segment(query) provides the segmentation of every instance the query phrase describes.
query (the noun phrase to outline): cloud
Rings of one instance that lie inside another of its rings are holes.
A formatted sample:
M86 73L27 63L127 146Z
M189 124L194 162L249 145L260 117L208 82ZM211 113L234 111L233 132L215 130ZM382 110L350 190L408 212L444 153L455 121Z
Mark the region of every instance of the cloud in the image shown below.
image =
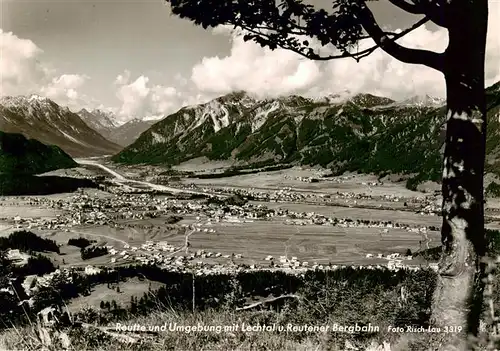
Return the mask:
M131 73L129 70L125 70L122 76L122 74L121 74L116 77L114 84L119 85L123 85L128 84L128 83L130 79Z
M45 78L48 73L48 68L41 65L38 58L42 51L31 40L19 38L11 32L5 32L0 28L0 51L1 55L0 66L0 95L17 95L37 92L40 84Z
M280 95L295 94L316 97L347 90L353 93L367 92L399 99L419 94L426 94L443 97L445 93L445 83L441 74L427 67L402 63L379 49L358 63L351 58L323 62L308 60L288 50L279 49L272 51L252 42L245 42L228 27L221 26L214 29L214 35L225 35L231 43L230 52L224 56L204 57L193 67L188 75L177 74L169 81L156 81L158 76L148 76L126 70L117 75L110 85L119 101L118 105L105 107L107 101L101 101L82 92L90 78L83 74L56 71L43 58L43 52L32 40L20 38L12 33L0 30L0 95L24 95L34 93L48 96L60 104L68 106L73 110L98 107L107 110L112 109L122 121L137 118L166 115L174 112L183 106L202 103L220 95L243 89L259 97L275 97ZM486 74L486 86L500 80L500 2L490 2L490 13L487 43ZM432 30L428 27L423 26L401 39L397 42L408 47L443 51L447 44L447 29ZM372 40L363 40L359 46L360 50L373 45ZM333 47L322 48L324 53L333 52ZM317 45L313 40L309 40L312 45Z
M130 82L131 74L128 70L117 76L114 83L117 88L116 95L120 101L120 106L117 110L117 114L120 120L125 121L135 118L142 118L156 116L161 116L175 112L183 106L190 104L202 102L196 93L189 89L192 87L186 79L179 75L174 76L174 82L178 87L155 84L151 82L149 77L142 75Z
M413 96L426 94L438 97L445 97L445 82L442 74L425 66L408 64L398 61L380 49L358 62L350 58L328 61L312 61L290 51L282 49L270 50L252 42L244 42L241 36L241 31L235 33L231 27L220 26L213 30L214 34L227 36L232 44L230 51L226 56L205 57L192 67L191 74L187 79L178 73L170 83L163 85L153 85L148 77L140 76L131 82L131 74L128 70L117 76L115 80L121 105L119 109L120 118L126 120L136 117L142 117L166 115L174 112L183 106L202 103L221 95L236 91L243 90L261 98L292 94L317 97L348 90L352 93L371 93L389 97L399 100ZM490 6L490 13L487 43L486 74L486 86L500 80L500 39L498 35L500 27L500 4L493 2ZM438 52L443 52L448 44L448 33L446 29L432 30L428 27L423 26L397 41L401 45L411 48L432 50ZM359 42L359 51L375 44L370 39ZM335 49L331 46L321 48L323 54L335 53ZM316 41L309 39L310 44L317 48L321 47Z
M83 104L83 106L88 103L89 97L79 93L78 91L90 77L85 75L73 74L64 74L57 77L54 77L49 84L40 88L41 94L63 105L71 108L77 111Z
M424 66L408 64L398 61L379 49L359 62L348 58L323 62L308 60L295 53L282 49L272 51L252 42L244 42L239 32L233 35L228 27L216 27L213 34L231 36L232 46L229 55L222 57L204 57L192 70L191 81L201 93L224 94L236 90L245 90L258 96L276 96L290 94L302 94L308 96L321 96L349 89L352 93L367 92L383 95L397 99L403 99L414 95L427 94L441 97L445 97L445 84L442 74ZM500 80L500 24L500 4L491 2L490 6L486 66L486 81L487 85ZM398 40L400 44L408 47L425 49L443 52L448 44L448 32L443 27L435 31L423 26ZM375 44L370 38L359 43L359 51Z
M308 60L303 60L295 53L285 50L277 50L273 51L261 48L258 44L243 41L241 37L234 37L230 55L223 58L216 57L204 58L201 63L192 68L191 80L200 91L211 93L227 93L237 90L245 90L263 96L291 93L309 86L318 81L321 69L318 63Z
M21 95L38 94L49 97L61 105L76 109L86 105L93 100L86 96L81 94L79 90L89 78L88 76L76 74L68 74L56 75L57 71L41 60L41 56L43 52L34 42L28 39L22 39L10 32L5 32L0 28L0 51L1 55L0 66L0 96L7 95Z
M134 115L143 110L147 102L146 99L149 94L150 90L148 87L149 78L142 76L138 77L136 80L129 84L123 84L129 81L125 79L120 74L115 81L116 84L121 85L118 90L117 95L122 104L119 113L121 116Z

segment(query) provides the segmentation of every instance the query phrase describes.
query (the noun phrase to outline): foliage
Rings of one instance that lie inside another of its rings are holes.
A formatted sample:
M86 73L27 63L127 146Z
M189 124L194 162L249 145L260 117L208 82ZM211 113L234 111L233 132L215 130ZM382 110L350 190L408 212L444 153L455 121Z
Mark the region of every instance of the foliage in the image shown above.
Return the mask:
M53 145L46 145L34 139L28 139L20 134L7 133L0 131L0 173L21 175L42 173L62 168L69 168L76 167L77 164L71 157L58 147Z
M82 179L69 177L49 176L14 175L10 175L0 174L0 195L7 196L32 195L45 195L58 193L73 192L80 188L97 188L98 186L95 182L89 179Z
M209 204L216 204L224 206L242 206L248 202L249 201L238 194L235 194L225 199L220 199L215 197L211 197L207 199L206 203Z
M36 275L41 276L48 273L55 272L56 268L51 260L45 256L39 254L29 257L26 264L22 266L16 266L12 267L12 272L17 276L21 276Z
M232 308L240 306L246 298L260 296L264 297L288 294L299 294L310 297L312 301L318 298L319 291L312 290L312 284L324 293L326 283L330 284L328 291L335 290L344 291L343 296L352 296L352 303L358 298L358 303L362 306L364 297L375 296L382 291L395 291L402 285L411 290L415 297L419 299L419 306L411 317L405 312L407 317L417 323L425 321L425 312L430 305L430 297L434 288L435 273L431 271L403 271L395 272L387 270L372 270L347 268L330 271L310 271L304 276L288 274L284 272L259 271L253 272L242 272L235 275L225 274L195 276L195 302L197 310L202 310L231 305ZM139 313L148 313L162 305L181 310L187 310L191 309L193 291L192 286L192 275L188 273L180 273L167 271L155 266L145 265L138 266L125 266L117 267L113 270L106 269L97 274L87 277L89 284L103 284L107 282L115 282L135 276L142 276L146 279L165 283L164 287L153 293L147 292L140 301L136 301L134 308ZM387 309L393 309L393 316L401 315L406 307L397 307L394 300ZM373 288L380 285L381 290L377 291ZM332 299L332 303L340 299Z
M499 184L495 182L491 182L486 188L485 190L485 194L488 196L496 197L500 197L500 186Z
M68 245L70 245L78 247L81 249L82 249L90 245L91 245L92 242L96 242L95 241L91 241L85 238L79 237L81 238L72 238L68 240Z
M440 259L442 252L442 246L439 246L431 248L416 252L413 255L413 257L421 257L429 261L436 261Z
M289 0L278 2L266 0L261 0L244 2L238 1L219 1L216 6L210 1L168 0L171 5L172 12L182 18L188 18L196 24L206 28L226 24L247 30L244 40L252 40L263 46L273 49L280 47L286 48L312 59L321 59L320 55L313 50L311 38L323 45L332 44L346 54L360 38L362 33L361 23L355 20L353 15L358 12L359 1L332 0L333 14L322 9L317 11L313 5L303 3L299 0Z
M183 217L175 215L171 215L167 217L165 221L166 224L174 224L182 220L183 218Z
M93 247L83 248L81 250L81 256L82 260L85 260L101 256L108 254L108 251L106 247L101 247L91 246Z
M28 252L35 251L41 252L45 251L49 251L53 252L60 253L59 247L54 240L42 238L35 234L29 231L24 230L20 231L17 231L9 235L9 237L0 237L0 250L13 249L17 249Z

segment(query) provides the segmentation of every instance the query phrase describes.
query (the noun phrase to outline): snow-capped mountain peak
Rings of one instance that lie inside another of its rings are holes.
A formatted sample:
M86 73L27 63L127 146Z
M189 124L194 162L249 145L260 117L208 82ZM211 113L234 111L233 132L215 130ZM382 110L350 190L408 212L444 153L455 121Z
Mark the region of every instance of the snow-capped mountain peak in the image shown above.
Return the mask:
M94 109L90 111L86 109L82 109L77 113L84 122L92 128L102 134L103 131L108 131L115 128L119 126L120 124L116 117L113 113L108 111L104 111L100 109Z
M33 138L45 143L58 146L71 155L81 156L107 154L111 151L116 151L120 149L118 145L110 142L84 122L78 115L70 111L68 107L61 106L48 98L33 94L29 96L5 96L0 99L0 123L4 132L11 133L20 133L29 138Z
M31 94L28 99L30 101L38 101L43 102L49 100L47 97L45 97L35 94Z
M343 103L345 102L354 96L352 92L348 90L346 90L336 93L329 94L325 96L318 97L312 98L316 102L320 102L332 104Z
M113 128L118 126L119 124L116 117L113 112L101 110L102 109L94 109L89 111L85 109L83 109L78 113L82 119L86 122L90 122L92 124L99 123L102 127L109 128Z
M426 106L435 107L444 105L446 102L446 100L441 98L429 96L430 95L424 94L426 95L417 95L399 102L398 104L403 105L422 106Z
M241 105L245 107L247 107L251 106L255 103L256 99L255 99L246 92L244 91L237 91L225 95L220 97L216 99L215 100L222 104L237 105Z
M29 96L4 96L0 98L0 102L3 106L11 108L15 108L25 110L35 108L45 108L51 105L57 105L53 101L48 98L33 94Z

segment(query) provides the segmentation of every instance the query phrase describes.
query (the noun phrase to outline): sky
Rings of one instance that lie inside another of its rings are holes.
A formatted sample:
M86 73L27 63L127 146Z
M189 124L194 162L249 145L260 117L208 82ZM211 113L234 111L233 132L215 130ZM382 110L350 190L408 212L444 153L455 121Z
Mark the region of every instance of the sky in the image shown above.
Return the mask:
M446 97L443 75L424 66L401 63L379 49L358 63L351 58L321 62L308 60L292 52L280 49L273 51L263 48L252 42L246 42L226 28L204 29L170 14L170 8L161 0L0 0L0 95L23 95L36 94L48 97L72 110L100 108L114 112L122 122L135 118L167 115L186 105L201 103L230 92L244 90L260 98L292 94L314 97L319 97L344 91L382 95L398 100L425 94L438 97ZM485 84L492 84L500 79L500 1L490 0ZM398 43L409 47L429 49L442 52L447 46L447 30L429 23L400 39ZM385 0L369 3L379 24L390 30L405 29L421 17L407 14ZM328 8L328 0L314 0L314 6ZM372 40L360 41L360 50L373 44Z

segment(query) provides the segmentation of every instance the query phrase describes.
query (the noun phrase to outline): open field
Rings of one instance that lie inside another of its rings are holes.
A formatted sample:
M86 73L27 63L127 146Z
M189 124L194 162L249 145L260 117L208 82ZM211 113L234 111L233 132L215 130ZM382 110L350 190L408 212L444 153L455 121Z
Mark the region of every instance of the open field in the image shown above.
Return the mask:
M362 194L369 194L374 196L387 195L396 195L406 197L424 197L423 193L406 189L404 181L396 182L387 181L371 187L368 183L377 182L378 177L373 175L357 174L349 174L339 177L330 177L324 178L323 175L330 172L320 169L301 167L295 167L287 169L263 172L255 174L245 174L227 177L207 179L189 178L181 179L181 183L188 184L194 184L201 187L221 187L250 188L264 190L280 189L289 187L296 191L311 192L320 192L332 195L338 191ZM136 167L117 165L111 165L125 176L134 178L142 174L150 176L159 171L158 167L148 166ZM224 162L220 163L216 162L205 164L194 159L172 168L181 171L203 171L208 172L214 168L223 167ZM304 182L304 178L317 178L317 183Z
M209 170L227 169L228 167L232 166L232 162L224 160L216 161L211 161L205 157L198 157L200 158L193 159L171 167L176 170L183 171L193 171L191 172L201 171L203 172Z
M0 202L0 206L1 210L0 217L12 217L21 216L22 218L29 217L52 218L56 218L58 214L63 212L55 209L39 208L33 207L28 204L24 203L17 204L13 206Z
M284 225L279 219L270 221L256 221L248 223L216 223L208 227L214 229L216 233L204 232L196 232L189 236L189 253L201 250L226 255L241 254L242 258L233 259L236 264L270 264L264 260L268 254L276 258L282 256L297 257L299 261L315 262L322 264L386 264L387 261L374 258L366 258L366 254L385 254L397 253L404 254L409 248L413 253L421 248L419 242L424 242L425 238L422 234L409 232L398 228L391 229L386 233L376 228L347 228L313 225ZM127 228L121 229L102 226L79 229L71 232L57 231L33 231L43 237L54 240L61 245L61 255L50 254L53 260L62 266L110 265L111 254L82 261L80 257L80 250L76 247L67 245L68 239L82 237L96 241L97 246L112 245L119 251L124 250L128 246L139 246L147 241L166 241L170 244L181 247L185 240L185 234L183 230L168 231L152 229ZM430 246L437 246L440 241L440 233L430 232L426 235L430 240ZM211 263L229 264L231 259L221 257L204 260ZM120 258L117 264L134 263L133 258L125 259ZM138 221L135 224L154 224L152 220ZM195 222L192 220L182 220L179 225ZM173 256L186 255L184 250Z
M388 210L370 209L351 207L329 206L324 206L309 204L281 203L267 203L265 204L268 208L277 208L288 209L297 212L313 212L327 216L331 216L339 218L348 218L368 220L376 220L398 222L411 225L434 226L440 226L442 217L426 215L421 215L414 212L395 210ZM252 203L265 205L263 202L252 202Z
M72 299L68 307L71 312L77 312L81 310L85 307L91 307L99 310L101 301L108 302L115 300L117 304L127 308L130 304L131 297L136 297L139 299L150 289L153 291L165 285L154 281L143 280L133 277L124 282L114 283L108 288L106 284L101 284L93 287L91 294L88 296L80 296L74 299ZM118 293L116 287L120 288Z
M313 225L298 226L286 225L279 221L270 221L247 223L225 223L213 226L217 233L197 232L190 236L191 249L196 250L203 249L207 251L218 252L225 254L235 252L243 254L243 263L262 263L267 255L277 257L281 255L296 256L301 261L305 261L322 263L363 264L382 263L365 259L367 253L381 253L386 254L397 252L404 254L409 247L413 252L419 249L419 240L423 240L422 236L399 229L395 229L383 234L372 228L343 228ZM164 239L181 241L182 237L169 236ZM439 238L437 233L433 233L429 236L437 243Z
M299 223L284 217L247 220L233 216L236 220L226 219L210 220L204 213L192 209L181 215L182 220L174 225L165 226L166 217L176 214L167 209L154 218L113 219L113 223L77 223L65 228L38 228L35 232L52 239L61 245L61 255L52 258L61 266L107 265L134 263L134 254L111 264L110 254L82 261L78 247L67 246L68 239L82 237L92 240L99 246L109 245L121 251L133 246L139 247L147 241L157 242L164 241L178 248L175 256L186 254L185 250L180 251L186 240L187 227L200 226L189 238L189 253L203 250L224 255L242 254L242 258L233 258L233 262L240 264L270 264L264 260L266 256L278 256L296 257L301 261L324 263L359 264L383 264L388 261L366 258L366 254L376 254L405 253L408 248L414 253L427 244L431 247L440 245L440 234L434 231L426 231L427 235L418 232L411 232L402 228L358 227L348 227ZM201 185L216 184L227 187L237 187L279 189L290 187L299 194L302 188L305 193L334 193L345 190L355 193L371 189L386 195L397 195L417 199L424 198L423 194L404 189L403 184L386 182L382 185L372 186L366 185L377 181L376 177L368 175L351 175L339 178L335 181L328 180L317 183L307 183L297 179L320 175L319 170L294 168L292 169L218 179L186 179L187 183L193 181ZM262 205L270 210L286 210L298 213L313 213L332 218L343 218L397 223L414 227L440 226L441 220L439 216L416 213L404 208L402 201L372 199L345 200L351 207L281 201L249 201L254 206ZM45 216L50 219L68 212L62 204L60 208L43 208L43 202L30 207L30 197L16 198L3 198L2 212L6 218L18 215L25 217ZM85 200L94 202L86 212L97 209L104 210L98 201L122 201L122 197L97 190L85 190ZM131 174L137 175L144 171L141 167L128 168L123 174L118 166L116 171L111 171L111 176L119 176L122 182ZM60 194L43 197L47 201L72 203L75 194ZM208 257L203 260L210 263L228 264L232 259ZM133 216L147 212L134 207L133 200L127 200L131 209L126 210ZM381 204L385 207L392 206L392 210L361 208L357 206ZM154 198L163 203L171 203L172 196L159 195ZM190 201L182 200L177 202L188 208L193 204L202 203L203 200ZM111 166L91 167L86 170L95 169L100 173ZM7 228L15 223L11 220L1 223ZM139 187L147 189L149 182L142 182ZM113 210L102 212L114 216ZM13 230L5 229L3 236ZM138 253L148 254L139 248Z
M339 183L330 178L320 178L318 172L314 170L304 170L293 168L284 170L266 172L262 174L254 174L242 175L213 179L185 179L184 183L191 183L201 186L228 186L261 189L280 189L286 187L290 187L296 191L315 192L320 192L328 194L333 194L338 191L369 194L374 196L387 195L397 195L407 197L423 197L422 193L417 192L406 189L404 182L396 183L384 183L383 185L371 186L361 183L376 182L378 177L369 175L353 175ZM300 177L305 178L311 177L320 180L316 183L310 183L299 180Z

